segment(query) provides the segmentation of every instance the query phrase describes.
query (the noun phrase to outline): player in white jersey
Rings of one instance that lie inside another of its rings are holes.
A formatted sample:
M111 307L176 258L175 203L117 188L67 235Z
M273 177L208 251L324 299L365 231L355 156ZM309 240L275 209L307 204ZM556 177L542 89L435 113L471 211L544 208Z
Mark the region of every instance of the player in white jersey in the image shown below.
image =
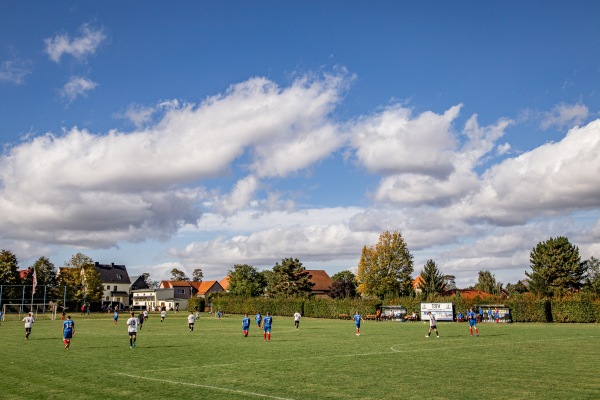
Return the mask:
M136 339L139 320L137 317L135 317L133 310L130 314L130 318L127 320L127 324L130 342L130 348L132 348L136 347Z
M28 338L31 332L32 326L32 325L35 321L32 312L29 312L27 316L21 321L24 322L25 332L25 339L28 340Z
M188 325L190 332L193 332L194 328L195 317L194 316L193 311L190 310L190 313L187 318L188 320Z
M436 326L437 321L435 316L433 312L429 312L429 322L430 320L428 335L427 333L426 337L430 337L431 332L432 328L435 332L437 337L439 338L439 334L437 328L437 324Z

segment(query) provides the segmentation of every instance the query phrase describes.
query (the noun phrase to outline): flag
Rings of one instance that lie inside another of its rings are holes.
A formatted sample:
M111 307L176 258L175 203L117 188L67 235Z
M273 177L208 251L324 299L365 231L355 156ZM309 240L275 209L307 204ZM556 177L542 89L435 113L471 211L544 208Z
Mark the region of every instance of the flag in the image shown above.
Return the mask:
M33 271L32 288L32 297L34 293L35 294L37 283L36 269L34 268L33 267Z

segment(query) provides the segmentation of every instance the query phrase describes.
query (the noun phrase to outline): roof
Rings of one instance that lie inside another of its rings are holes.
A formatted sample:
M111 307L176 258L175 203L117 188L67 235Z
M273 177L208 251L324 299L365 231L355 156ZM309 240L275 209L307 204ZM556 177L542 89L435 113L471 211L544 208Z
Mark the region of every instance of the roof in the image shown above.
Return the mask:
M315 284L312 288L312 292L319 291L317 292L325 291L329 291L333 283L331 278L326 271L322 270L305 270L312 276L309 281Z
M198 289L198 293L199 295L203 295L207 293L209 291L216 285L218 285L217 291L221 291L224 289L223 288L220 284L220 283L215 280L211 280L213 281L203 281L200 285Z
M230 276L228 275L219 281L219 283L224 290L227 291L228 291L230 280Z
M29 274L31 270L30 269L27 269L23 270L19 270L19 274L21 279L26 279Z
M422 282L423 282L423 279L420 274L419 276L416 277L412 282L413 289L417 289Z
M150 288L144 279L144 277L140 275L141 276L134 276L130 277L132 283L131 284L132 289L137 289Z
M159 287L162 288L188 287L192 287L196 290L199 290L199 288L202 282L192 281L171 281L163 280L162 282L161 280Z
M131 282L125 265L117 265L113 263L109 264L99 264L97 261L94 266L97 272L99 273L101 281L104 283L118 283L131 284Z

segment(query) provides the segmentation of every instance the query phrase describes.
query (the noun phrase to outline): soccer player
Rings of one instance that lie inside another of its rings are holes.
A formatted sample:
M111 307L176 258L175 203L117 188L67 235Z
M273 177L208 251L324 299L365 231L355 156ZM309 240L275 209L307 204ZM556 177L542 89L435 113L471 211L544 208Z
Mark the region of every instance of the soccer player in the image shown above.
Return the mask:
M473 336L473 326L475 329L476 335L478 338L479 334L477 326L476 315L472 308L471 307L467 313L467 318L469 322L470 336Z
M188 325L190 332L193 332L194 328L195 318L192 310L190 310L190 313L188 317L187 316L188 321Z
M163 322L166 316L166 310L163 308L160 314L161 318L161 322Z
M65 348L67 351L70 347L70 343L74 333L74 323L69 314L69 316L65 317L67 318L63 323L63 343L65 344Z
M119 314L118 316L118 310L115 309L113 316L114 324L115 326L117 323Z
M432 328L435 332L437 337L439 338L439 335L436 324L436 318L433 312L429 312L429 319L430 321L428 335L427 333L426 337L430 337L431 332Z
M294 315L294 322L296 329L299 329L299 326L301 315L299 312L295 312Z
M144 320L144 315L142 311L141 310L138 316L138 324L139 330L142 330L142 328Z
M258 312L255 316L255 320L257 324L257 328L261 328L262 315L259 313Z
M250 323L250 319L248 316L248 314L245 314L243 319L242 320L242 329L245 337L249 336L248 335Z
M271 336L271 332L272 318L270 314L270 312L268 312L264 319L263 323L264 335L264 341L270 341Z
M127 321L128 330L130 343L130 348L134 348L136 345L137 327L138 329L139 320L136 316L135 318L134 311L130 312L130 317Z
M354 322L355 320L356 332L356 336L360 336L360 329L361 321L364 321L362 317L359 313L360 312L356 311L354 316L353 317Z
M25 332L25 339L28 340L28 338L31 332L32 326L32 325L35 321L32 312L29 312L27 316L21 321L24 322Z

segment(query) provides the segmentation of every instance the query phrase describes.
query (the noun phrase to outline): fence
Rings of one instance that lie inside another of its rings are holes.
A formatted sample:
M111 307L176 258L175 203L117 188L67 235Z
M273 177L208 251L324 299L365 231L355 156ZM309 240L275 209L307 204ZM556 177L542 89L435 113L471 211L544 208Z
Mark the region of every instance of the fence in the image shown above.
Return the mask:
M32 285L0 285L0 321L4 321L7 316L15 315L21 318L21 315L32 311L36 316L39 314L48 314L55 320L57 311L74 310L83 299L71 297L73 293L82 288L82 286L59 286L39 285L34 288ZM83 305L86 303L86 296L84 291Z

